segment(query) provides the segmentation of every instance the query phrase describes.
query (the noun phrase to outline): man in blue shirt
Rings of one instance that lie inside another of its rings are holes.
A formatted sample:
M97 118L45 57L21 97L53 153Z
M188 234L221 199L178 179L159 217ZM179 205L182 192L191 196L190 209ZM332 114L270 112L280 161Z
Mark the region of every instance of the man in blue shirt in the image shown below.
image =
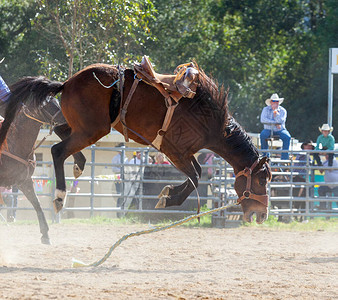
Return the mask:
M5 82L1 76L0 77L0 105L7 101L10 95L10 90Z
M274 136L275 135L279 136L283 143L282 150L289 150L291 136L285 127L286 117L287 119L287 113L286 109L279 105L283 102L284 98L279 98L278 94L275 93L268 99L265 102L267 106L263 108L261 115L260 120L264 125L264 129L262 131L260 135L261 145L261 149L268 149L268 144L266 139L270 137L272 131ZM281 156L281 160L289 160L289 154L285 151ZM263 153L263 155L269 156L269 153Z
M0 74L0 106L5 103L8 99L11 93L9 88L1 76ZM0 61L0 65L4 60L4 59L3 57Z

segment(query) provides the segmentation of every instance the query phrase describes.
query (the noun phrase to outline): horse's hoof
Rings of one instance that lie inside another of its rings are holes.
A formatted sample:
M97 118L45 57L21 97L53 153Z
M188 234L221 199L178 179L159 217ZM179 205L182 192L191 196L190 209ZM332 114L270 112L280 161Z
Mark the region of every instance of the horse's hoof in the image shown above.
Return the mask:
M49 237L41 237L41 243L47 245L51 245L51 243Z
M77 178L82 175L83 171L81 170L77 164L74 164L73 169L73 174L75 178Z
M165 208L166 206L166 197L161 197L157 204L156 203L155 209L161 208Z
M166 197L169 196L170 189L173 187L170 185L168 185L164 187L158 196L158 198Z
M54 200L53 203L54 210L56 214L60 212L62 210L63 206L63 200L60 198L58 198Z

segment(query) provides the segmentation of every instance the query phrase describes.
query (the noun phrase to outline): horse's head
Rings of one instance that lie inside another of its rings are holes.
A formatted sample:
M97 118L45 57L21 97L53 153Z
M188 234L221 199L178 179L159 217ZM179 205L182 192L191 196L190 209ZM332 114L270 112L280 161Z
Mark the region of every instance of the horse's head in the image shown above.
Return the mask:
M271 173L269 165L265 156L264 158L258 160L250 167L248 167L241 171L236 174L235 189L239 197L238 202L241 204L244 215L244 221L251 222L254 214L256 214L256 222L260 224L266 220L268 216L268 202L267 185L271 178Z
M23 111L25 115L29 118L33 119L41 123L54 124L61 125L67 123L61 111L61 108L56 98L49 96L42 102L38 105L32 101L28 103L23 105Z

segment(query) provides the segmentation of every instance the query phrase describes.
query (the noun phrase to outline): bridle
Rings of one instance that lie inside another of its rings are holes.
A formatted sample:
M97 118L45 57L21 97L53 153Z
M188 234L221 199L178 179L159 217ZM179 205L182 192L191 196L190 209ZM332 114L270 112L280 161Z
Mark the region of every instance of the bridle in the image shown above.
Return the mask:
M237 173L235 179L236 180L241 176L245 176L247 181L246 184L246 188L242 195L238 198L237 203L238 204L239 204L244 200L249 198L257 201L268 207L269 196L267 194L261 195L254 194L251 190L252 178L252 172L259 162L258 158L251 166L251 168L247 167L243 170Z
M22 104L22 112L26 117L35 121L42 124L49 124L50 126L50 130L48 134L36 145L32 148L32 150L28 156L29 157L34 153L37 148L41 146L41 144L45 141L47 137L51 135L54 130L55 126L57 126L59 123L55 121L56 117L61 113L61 109L60 109L54 114L53 115L49 113L50 112L44 110L43 113L49 117L50 121L51 122L46 122L41 120L36 117L32 116L34 115L25 104ZM5 155L20 162L26 166L27 168L27 176L29 176L29 166L33 166L34 169L36 164L35 160L28 159L26 160L20 157L5 150L1 150L1 154ZM39 107L39 109L44 109L44 108L49 102L48 101Z
M44 124L49 124L51 128L54 128L57 123L58 122L55 122L56 117L61 113L61 109L60 109L54 114L53 115L48 112L49 111L43 110L43 114L47 115L47 116L50 120L49 122L43 121L38 118L33 116L34 115L30 110L24 103L22 106L22 110L25 116L39 123ZM39 107L39 109L45 108L43 107L47 105L47 103Z

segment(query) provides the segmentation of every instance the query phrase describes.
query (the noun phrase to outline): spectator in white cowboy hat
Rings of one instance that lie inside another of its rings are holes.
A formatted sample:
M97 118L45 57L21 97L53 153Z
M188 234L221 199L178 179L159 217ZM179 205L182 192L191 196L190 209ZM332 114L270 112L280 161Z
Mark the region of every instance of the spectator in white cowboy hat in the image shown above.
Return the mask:
M283 143L282 150L289 150L291 136L285 127L285 124L287 116L287 112L285 108L279 105L284 101L284 98L279 98L278 94L274 93L271 97L266 100L265 102L267 106L263 108L261 115L260 120L264 125L264 129L262 131L260 135L261 145L261 149L268 149L268 144L266 139L270 137L272 129L273 135L279 136ZM289 153L285 152L281 154L281 159L285 160L289 159ZM269 153L263 153L263 155L269 156Z
M307 164L307 160L308 158L307 155L309 155L305 152L301 152L296 155L296 161L294 164L294 166L301 167L299 166L304 166L304 168ZM299 175L296 175L294 179L294 180L295 182L300 181L304 181L306 180L307 172L306 168L302 169L298 168L295 170L297 170ZM314 150L315 148L312 141L311 140L307 140L301 144L301 149L306 151L309 150ZM309 163L312 164L312 162L310 158L309 159L310 159ZM295 180L296 177L297 180Z
M333 135L330 133L333 131L333 127L330 127L329 124L323 124L322 127L319 127L319 131L322 133L317 138L315 150L334 150L335 143L335 139ZM322 166L322 163L318 153L314 153L314 159L317 163L318 166ZM328 156L328 165L331 166L333 161L334 153L329 153Z

